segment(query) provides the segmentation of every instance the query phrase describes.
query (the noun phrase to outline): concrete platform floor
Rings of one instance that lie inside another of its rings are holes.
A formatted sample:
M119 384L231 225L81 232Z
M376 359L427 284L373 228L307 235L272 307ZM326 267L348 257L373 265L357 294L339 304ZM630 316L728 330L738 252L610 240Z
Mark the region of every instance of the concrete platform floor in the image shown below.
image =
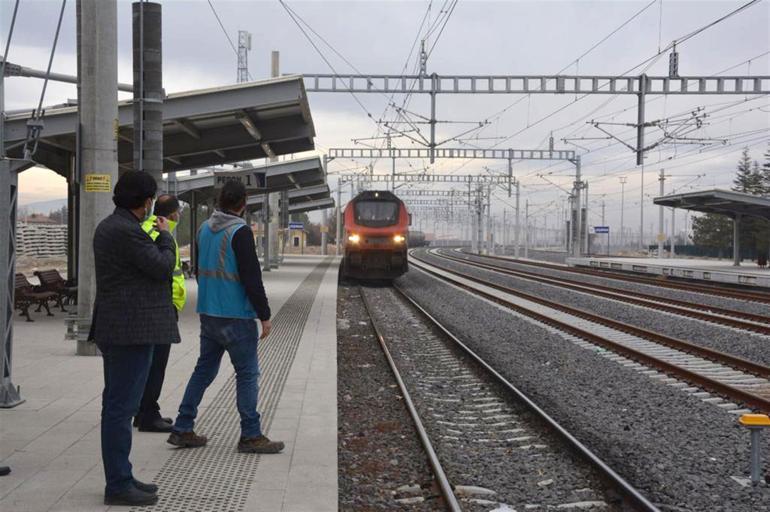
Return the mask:
M302 316L305 325L297 326L284 314L283 330L296 330L267 338L260 345L261 362L265 350L274 362L264 362L274 368L281 357L294 359L276 383L260 394L260 411L269 406L268 436L287 442L283 454L260 457L253 478L233 487L237 501L250 511L337 511L336 311L337 259L326 267L321 256L290 256L280 268L264 275L275 324L284 311L291 310L301 284L316 268L314 294ZM99 511L109 509L102 504L104 482L100 454L99 414L103 379L101 358L74 356L74 343L64 341L64 314L59 312L52 319L41 313L33 314L34 323L15 321L13 378L26 402L12 409L0 409L0 465L10 465L13 473L0 479L0 511ZM136 478L150 482L170 473L183 488L207 489L206 467L199 472L177 467L192 451L178 452L165 442L167 435L135 432L131 458ZM195 312L196 282L188 280L189 302L180 319L181 344L173 346L161 400L162 414L174 417L198 354L198 320ZM218 377L207 392L200 411L200 428L217 438L217 422L205 421L224 408L232 421L236 413L234 400L219 404L213 402L233 376L232 366L224 360ZM161 503L147 510L225 510L214 500L204 500L191 507L177 503L174 487L161 484ZM258 457L236 454L237 432L219 436L220 454L210 444L201 454L213 464L239 457ZM293 351L269 345L273 338L279 344L292 337L297 338ZM276 376L266 375L264 369L260 384Z

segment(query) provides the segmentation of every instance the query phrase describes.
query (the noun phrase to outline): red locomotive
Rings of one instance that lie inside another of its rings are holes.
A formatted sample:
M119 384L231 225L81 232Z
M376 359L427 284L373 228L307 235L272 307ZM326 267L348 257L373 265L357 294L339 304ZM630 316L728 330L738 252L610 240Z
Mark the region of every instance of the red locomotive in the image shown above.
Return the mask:
M348 203L344 211L345 234L344 239L344 258L342 264L342 276L366 279L390 279L400 276L408 270L407 255L407 238L410 216L403 202L390 191L366 191L361 193Z

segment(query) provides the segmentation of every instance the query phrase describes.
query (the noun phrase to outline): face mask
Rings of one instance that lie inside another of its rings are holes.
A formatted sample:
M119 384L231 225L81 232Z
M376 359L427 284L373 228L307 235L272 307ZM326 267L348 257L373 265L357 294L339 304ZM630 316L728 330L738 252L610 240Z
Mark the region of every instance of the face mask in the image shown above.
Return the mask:
M173 232L177 226L178 225L178 221L174 221L169 219L168 223L169 225L169 231Z
M148 209L145 210L145 213L143 221L147 221L152 215L153 210L154 212L155 203L155 199L153 199L151 205Z

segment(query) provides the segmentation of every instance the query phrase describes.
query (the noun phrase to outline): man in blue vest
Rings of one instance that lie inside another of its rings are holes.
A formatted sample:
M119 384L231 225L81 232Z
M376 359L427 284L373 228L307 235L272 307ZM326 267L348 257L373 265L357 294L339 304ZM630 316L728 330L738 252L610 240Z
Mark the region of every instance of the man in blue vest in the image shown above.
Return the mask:
M277 453L284 449L284 443L269 440L262 432L257 406L259 369L257 354L258 339L264 339L271 331L270 310L262 281L253 234L242 217L246 204L246 187L239 181L227 181L221 190L218 200L218 208L198 231L197 261L198 297L197 310L201 321L200 354L195 369L187 385L172 432L168 440L170 444L180 447L200 447L207 443L207 437L195 433L193 429L198 407L207 388L216 377L223 354L227 352L236 372L237 407L241 420L241 434L237 451L244 453ZM255 318L261 321L262 333L260 338Z

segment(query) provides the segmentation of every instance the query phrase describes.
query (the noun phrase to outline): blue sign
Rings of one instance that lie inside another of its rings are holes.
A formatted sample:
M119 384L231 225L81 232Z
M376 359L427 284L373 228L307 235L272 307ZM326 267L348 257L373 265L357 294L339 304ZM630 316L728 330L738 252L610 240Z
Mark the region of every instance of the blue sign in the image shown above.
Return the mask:
M594 233L599 234L609 234L610 230L609 226L595 226L594 229Z
M304 223L300 222L290 222L288 226L289 228L290 229L304 230Z

